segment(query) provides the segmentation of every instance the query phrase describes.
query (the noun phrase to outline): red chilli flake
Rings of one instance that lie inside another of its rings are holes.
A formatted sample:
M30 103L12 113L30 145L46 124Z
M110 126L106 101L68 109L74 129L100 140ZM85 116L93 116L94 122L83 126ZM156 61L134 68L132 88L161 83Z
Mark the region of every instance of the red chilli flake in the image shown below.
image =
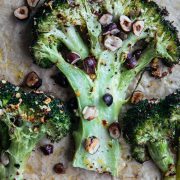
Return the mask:
M104 120L102 120L102 125L105 127L107 127L108 123L108 121Z

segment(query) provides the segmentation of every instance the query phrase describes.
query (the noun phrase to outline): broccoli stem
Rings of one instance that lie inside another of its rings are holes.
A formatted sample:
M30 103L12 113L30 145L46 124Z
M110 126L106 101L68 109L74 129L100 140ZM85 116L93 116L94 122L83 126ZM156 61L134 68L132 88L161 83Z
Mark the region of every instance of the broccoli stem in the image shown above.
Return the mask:
M42 133L37 134L37 136L33 137L34 136L25 135L24 132L22 133L19 131L16 135L24 136L24 141L20 141L22 140L22 137L17 137L16 142L14 139L12 142L8 151L7 152L9 155L9 159L10 163L5 167L1 167L0 173L4 172L3 173L1 176L1 180L7 180L6 176L7 178L8 176L8 180L14 180L14 178L17 180L22 180L23 178L23 174L25 169L26 163L29 157L36 145L45 134L44 133L40 134Z
M118 164L120 160L120 149L118 140L115 140L110 137L107 131L107 128L103 127L102 120L107 120L109 125L115 121L118 121L119 111L120 113L121 108L125 101L126 91L129 85L136 75L157 55L154 53L154 49L151 45L144 53L140 59L139 64L134 70L125 70L121 75L119 72L115 73L117 69L115 61L116 56L112 53L105 51L101 54L100 59L101 61L106 60L106 66L101 65L100 61L99 64L97 74L97 78L94 83L94 90L92 93L86 92L86 99L91 98L89 102L83 99L83 101L78 98L80 114L85 106L95 106L98 110L99 114L97 118L91 121L86 121L81 115L81 122L78 131L74 133L75 137L76 145L76 151L73 164L74 167L79 167L91 170L95 170L101 172L107 171L112 173L113 177L118 175ZM83 143L85 139L90 136L95 136L100 139L100 146L99 151L92 155L87 153L84 148ZM114 98L113 106L107 107L102 100L102 96L107 92L107 87ZM120 76L120 82L117 81L117 76ZM110 71L107 70L110 69Z
M66 28L65 28L64 32L58 29L54 29L49 32L48 35L52 35L61 40L62 44L63 42L65 46L70 50L77 53L81 56L82 59L86 58L89 54L89 52L88 48L81 38L78 32L77 31L74 26L70 26Z
M10 137L11 141L9 148L6 150L5 151L8 155L9 160L9 164L6 166L5 166L1 164L0 167L0 174L1 180L14 180L14 179L18 180L22 180L23 178L23 174L27 160L39 141L45 136L45 131L43 125L36 134L34 131L31 132L30 133L28 128L25 129L21 127L20 128L16 127L14 133L13 131ZM5 121L7 124L12 123L9 116L7 116L5 120ZM23 142L22 140L23 138Z
M153 160L161 170L164 174L166 176L168 176L175 172L175 167L173 154L171 153L169 149L169 145L166 139L163 140L159 141L159 140L155 142L149 142L148 145L148 150L150 155Z

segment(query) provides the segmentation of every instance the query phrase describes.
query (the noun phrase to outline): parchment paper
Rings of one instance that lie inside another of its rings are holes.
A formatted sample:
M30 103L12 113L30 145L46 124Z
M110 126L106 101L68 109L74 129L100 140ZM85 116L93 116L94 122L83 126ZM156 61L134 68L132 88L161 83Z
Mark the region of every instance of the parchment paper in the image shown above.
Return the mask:
M56 72L55 68L47 70L42 69L32 63L32 59L29 53L28 47L30 40L30 33L31 29L30 25L30 20L22 21L17 20L13 15L14 9L24 4L24 0L0 0L0 79L4 78L15 84L20 84L27 73L31 71L36 71L43 80L43 84L41 89L65 100L71 91L60 87L54 83L50 76ZM29 159L24 177L27 180L102 180L119 179L117 178L113 178L107 175L100 175L94 172L91 172L77 168L72 168L71 162L73 155L72 137L70 136L65 138L59 143L54 145L55 149L53 154L49 156L44 156L39 150L39 144L37 147ZM122 149L122 157L120 169L120 179L125 180L160 180L160 173L153 163L150 160L142 165L134 161L124 161L129 153L128 148L123 139L121 139ZM163 97L172 92L180 86L179 76L180 78L180 68L178 64L173 70L174 73L160 80L156 80L148 75L144 75L137 89L143 91L147 98L152 98ZM178 28L180 31L180 0L158 0L158 3L162 6L166 6L170 13L170 18ZM61 175L55 174L52 169L54 164L59 162L62 162L67 169L65 174ZM129 93L133 89L137 81L136 79L129 89ZM49 142L45 138L40 144L43 144Z

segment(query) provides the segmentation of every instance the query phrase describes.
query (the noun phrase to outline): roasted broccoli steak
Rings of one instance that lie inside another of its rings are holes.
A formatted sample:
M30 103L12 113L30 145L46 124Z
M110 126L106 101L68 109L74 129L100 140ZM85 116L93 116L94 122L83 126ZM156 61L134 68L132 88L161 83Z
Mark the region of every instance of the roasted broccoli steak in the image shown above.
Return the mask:
M33 43L31 48L31 52L36 63L43 68L47 68L56 65L59 70L66 76L77 97L79 109L79 113L81 118L78 129L74 134L76 145L76 150L73 162L73 166L95 171L101 173L108 172L114 176L118 176L118 165L120 157L120 148L118 139L119 129L117 122L122 105L126 102L126 92L129 85L139 72L143 71L154 58L159 58L170 65L178 63L180 55L177 31L170 22L165 20L161 13L163 10L159 8L156 3L142 0L105 0L101 1L77 0L71 2L59 0L46 1L34 18L33 35ZM117 134L112 135L111 131L112 127L116 129ZM137 45L141 42L145 44L139 50Z
M23 180L23 174L27 160L32 151L36 146L41 139L47 135L52 141L58 141L69 133L70 125L70 115L65 108L64 103L60 100L48 95L44 94L43 92L37 91L26 93L20 88L2 79L0 82L0 155L1 159L0 166L0 180Z
M173 152L178 152L178 140L180 136L180 89L174 93L167 96L164 100L160 100L160 102L156 102L145 100L142 101L127 111L126 115L123 120L124 127L123 128L124 137L127 139L131 146L131 151L134 158L140 162L144 162L151 157L152 159L160 169L163 172L164 176L174 176L176 173L176 167L175 156Z

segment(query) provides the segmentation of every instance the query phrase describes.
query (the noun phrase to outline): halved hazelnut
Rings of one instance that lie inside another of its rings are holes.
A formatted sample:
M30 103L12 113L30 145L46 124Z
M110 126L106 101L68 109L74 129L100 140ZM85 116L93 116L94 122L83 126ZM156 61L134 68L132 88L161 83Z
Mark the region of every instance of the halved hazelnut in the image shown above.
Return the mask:
M14 16L20 20L24 20L28 18L29 16L29 10L27 6L23 6L18 8L14 11Z
M112 24L113 16L110 14L106 14L102 15L100 19L99 20L99 21L101 25L106 26L110 24L111 22Z
M136 36L140 36L140 35L142 32L144 28L144 21L140 20L138 21L136 21L133 25L133 31Z
M67 59L69 63L74 64L78 62L81 58L80 55L75 52L72 52L67 55Z
M7 166L8 165L10 161L9 156L7 152L2 152L0 158L0 162L5 166Z
M124 15L123 14L120 18L120 24L122 29L126 32L130 32L132 28L132 21L129 19L130 18Z
M25 83L27 87L32 88L38 89L42 84L42 79L40 79L38 75L37 76L36 72L32 72L34 71L31 72L27 75L25 79Z
M111 124L110 125L108 129L110 136L114 139L118 139L120 136L120 126L118 122L115 122Z
M132 104L136 104L142 100L143 100L144 96L144 94L140 91L135 91L132 96L131 101Z
M94 136L90 136L92 137L88 137L85 141L85 145L84 143L85 150L89 153L92 154L96 153L100 146L100 142L98 138Z
M27 4L31 7L33 7L33 8L37 6L40 0L27 0Z
M108 25L103 29L103 35L105 35L109 34L114 35L120 32L120 31L115 23L112 23Z
M84 117L84 119L91 121L91 120L95 119L98 115L98 111L96 107L94 106L86 106L83 111L82 113Z
M118 37L111 35L107 35L105 38L104 42L104 46L111 51L115 51L121 47L122 45L122 40Z

